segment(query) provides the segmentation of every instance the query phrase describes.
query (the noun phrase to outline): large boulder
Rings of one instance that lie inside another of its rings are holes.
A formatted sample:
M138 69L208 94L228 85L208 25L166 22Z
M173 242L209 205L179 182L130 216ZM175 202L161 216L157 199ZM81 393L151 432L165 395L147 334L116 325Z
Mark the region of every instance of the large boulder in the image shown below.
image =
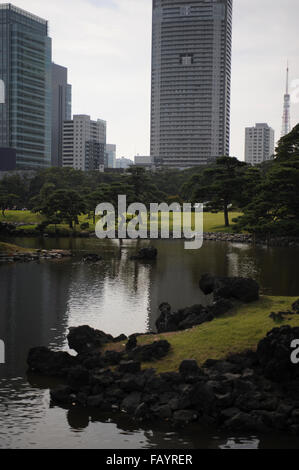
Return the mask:
M202 276L200 280L199 285L201 289L205 295L209 295L213 293L215 286L215 280L216 278L210 274L207 273L203 275Z
M288 325L280 328L276 328L269 332L265 338L258 344L257 355L263 370L265 377L275 382L281 382L299 379L299 364L293 364L291 360L291 355L293 351L291 347L292 342L299 339L299 327L295 327L293 328Z
M71 328L67 337L70 349L74 349L78 354L86 353L102 346L105 344L113 341L113 337L104 333L103 331L96 330L86 325L79 327Z
M38 347L30 350L29 352L27 361L30 371L39 374L46 376L57 377L65 377L68 373L71 368L75 367L78 363L78 359L65 352L56 352L52 351L45 347Z
M258 283L254 280L250 278L234 277L214 277L208 274L202 276L200 282L200 286L202 290L206 295L213 293L215 299L234 299L238 300L242 302L248 303L259 300L259 287Z
M148 362L161 359L167 355L170 350L170 343L166 340L161 340L150 344L142 346L138 346L129 353L129 359L137 360L143 362Z

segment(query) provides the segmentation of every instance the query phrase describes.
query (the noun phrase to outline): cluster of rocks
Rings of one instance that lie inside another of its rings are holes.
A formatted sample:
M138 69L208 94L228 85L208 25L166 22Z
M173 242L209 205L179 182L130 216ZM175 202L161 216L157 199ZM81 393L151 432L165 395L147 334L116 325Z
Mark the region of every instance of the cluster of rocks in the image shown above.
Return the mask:
M8 263L21 262L26 263L34 261L47 260L57 260L68 257L71 257L72 255L71 251L67 250L37 250L33 252L29 252L1 253L0 256L0 263Z
M287 311L273 312L269 315L269 319L270 318L276 323L281 323L286 320L291 320L293 315L299 315L299 301L296 301L292 306L292 310Z
M99 346L118 339L86 327L72 329L68 338L70 346L76 346L78 355L74 357L65 352L52 352L45 348L36 348L30 351L28 361L30 371L45 375L63 377L65 383L50 391L52 402L58 406L96 408L102 411L111 411L126 412L136 420L145 421L161 419L178 426L198 421L202 424L206 424L235 431L248 432L269 432L275 430L299 434L299 366L290 361L292 340L299 338L299 328L283 327L272 330L260 343L256 352L250 351L229 356L224 360L208 360L201 369L195 360L183 360L178 371L158 374L152 369L141 369L141 361L135 358L142 355L142 346L136 346L136 336L131 336L125 352L109 351L102 355L98 349ZM161 344L146 345L150 348L166 355L170 347L165 341Z
M204 240L209 241L221 242L240 243L249 244L247 243L252 243L253 239L252 235L246 234L221 233L209 232L205 232L203 235Z
M288 247L290 248L299 247L299 237L270 237L266 238L261 236L262 237L256 237L250 234L226 233L205 232L203 235L204 240L208 241L221 242L239 243L244 244L249 244L253 243L259 245L266 245L274 247Z
M213 302L210 306L196 305L173 312L170 305L166 303L161 304L159 308L160 312L160 316L156 322L156 328L159 333L176 331L189 329L207 322L213 321L216 318L226 313L233 308L235 301L247 303L253 302L259 299L259 286L257 282L250 278L232 277L216 277L209 274L204 274L200 281L200 287L205 295L213 294Z
M151 261L156 260L156 259L158 255L158 251L155 247L151 246L147 247L146 247L139 250L137 255L131 257L131 260L145 260Z

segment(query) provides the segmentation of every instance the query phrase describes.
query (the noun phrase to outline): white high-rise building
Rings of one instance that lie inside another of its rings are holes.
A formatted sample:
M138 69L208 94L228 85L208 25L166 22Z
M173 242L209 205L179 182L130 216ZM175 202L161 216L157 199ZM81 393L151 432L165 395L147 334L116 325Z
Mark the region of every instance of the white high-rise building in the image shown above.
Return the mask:
M151 155L158 165L181 168L203 165L219 156L229 155L230 143L230 109L231 75L232 25L232 0L153 0L152 51L152 93L151 116Z
M255 127L250 127L246 128L245 133L245 162L252 165L256 165L261 163L272 159L274 154L275 144L275 134L274 130L268 124L264 123L257 123Z
M89 115L74 115L72 121L64 121L63 138L63 166L85 171L94 169L103 170L105 158L106 134L106 121L100 120L92 121ZM100 144L98 145L90 145L92 144Z

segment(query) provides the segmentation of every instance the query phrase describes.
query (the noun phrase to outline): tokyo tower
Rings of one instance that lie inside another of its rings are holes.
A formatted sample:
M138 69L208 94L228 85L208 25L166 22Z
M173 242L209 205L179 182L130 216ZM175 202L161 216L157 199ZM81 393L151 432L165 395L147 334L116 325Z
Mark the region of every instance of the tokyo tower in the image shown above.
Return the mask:
M284 96L283 119L282 126L282 131L281 136L283 137L288 134L291 130L290 115L291 101L291 97L289 93L289 67L287 64L286 90L286 92Z

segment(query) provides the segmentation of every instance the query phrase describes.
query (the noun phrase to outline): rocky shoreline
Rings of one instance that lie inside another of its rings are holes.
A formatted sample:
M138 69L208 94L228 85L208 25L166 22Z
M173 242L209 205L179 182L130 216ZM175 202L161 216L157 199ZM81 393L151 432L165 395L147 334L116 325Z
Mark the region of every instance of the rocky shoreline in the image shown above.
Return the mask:
M64 258L72 257L72 252L68 250L37 250L32 252L24 252L4 253L0 253L0 263L12 263L21 262L25 263L32 262L37 262L43 260L60 260Z
M184 360L179 367L179 371L159 374L153 369L142 369L140 359L149 360L161 358L169 352L170 346L167 341L154 342L150 345L136 347L121 353L111 351L101 355L100 351L92 348L115 340L110 336L87 327L81 327L71 330L69 337L70 347L76 348L78 355L74 357L65 352L52 352L44 348L36 348L30 351L28 361L30 372L48 376L61 377L65 383L49 391L52 404L68 408L79 407L95 409L105 412L125 412L135 420L149 422L153 420L167 421L171 426L181 427L193 422L233 431L266 433L277 431L299 435L299 366L292 364L290 359L291 351L290 346L293 340L299 338L299 328L283 327L272 330L259 344L256 352L250 351L229 356L224 360L209 360L200 368L195 360Z
M70 349L76 351L77 355L73 356L66 352L57 352L41 347L31 349L28 356L29 372L49 377L59 377L62 381L60 386L50 390L51 404L69 408L78 407L108 412L127 413L132 419L143 422L162 420L168 422L170 426L180 427L195 422L201 424L234 431L266 433L277 431L299 435L299 365L291 360L293 340L299 340L299 328L287 326L275 328L259 343L256 351L251 350L238 354L230 355L222 360L208 360L200 368L196 361L186 358L180 365L178 371L158 374L155 369L147 368L147 363L161 360L171 353L171 346L167 339L150 342L151 336L147 334L148 344L139 344L140 333L127 338L124 334L116 338L87 326L76 327L71 328L67 338ZM199 284L206 294L213 292L215 299L235 298L239 285L239 296L246 302L253 301L258 292L255 285L246 280L246 287L251 286L252 290L243 288L240 278L214 278L205 274ZM299 299L285 315L299 315ZM169 331L167 323L163 323L162 331ZM177 330L184 328L177 325Z

